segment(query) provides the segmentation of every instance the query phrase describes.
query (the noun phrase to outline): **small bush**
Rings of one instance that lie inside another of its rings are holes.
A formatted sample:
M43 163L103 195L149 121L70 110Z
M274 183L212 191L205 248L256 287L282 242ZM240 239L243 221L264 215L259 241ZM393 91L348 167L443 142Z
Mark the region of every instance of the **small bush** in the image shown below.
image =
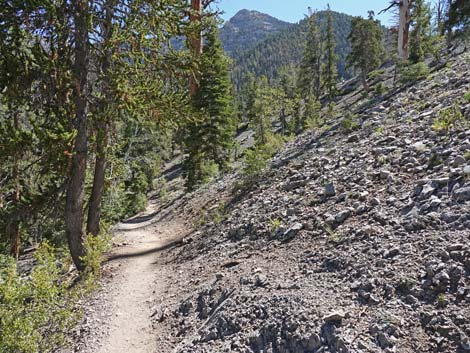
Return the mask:
M436 131L445 131L447 132L453 128L458 122L464 120L463 114L462 114L458 105L454 104L453 106L440 112L439 116L433 121L432 129Z
M228 215L226 210L226 206L224 202L221 202L217 207L212 213L212 218L215 224L220 224L226 219Z
M74 324L75 320L70 302L65 300L68 294L66 286L60 281L60 269L56 261L56 257L51 247L44 243L36 253L37 263L28 280L19 276L13 259L5 257L0 257L0 352L4 353L17 352L27 353L48 352L54 351L65 342L65 334Z
M358 117L356 114L352 115L351 114L347 114L345 118L342 120L341 125L344 133L346 133L357 130L361 127L360 126L358 121Z
M314 129L318 128L321 124L321 117L320 113L321 109L321 105L319 101L317 99L311 98L306 101L305 110L304 115L305 113L305 126L302 128L309 129Z
M466 95L465 93L463 97L465 102L468 103L470 103L470 91L466 93Z
M400 81L403 85L404 84L417 81L427 77L428 76L430 72L428 67L425 63L421 62L415 64L403 66L400 73Z
M86 237L85 241L86 255L83 259L85 266L85 275L87 283L92 285L90 286L94 286L96 279L100 276L101 266L103 258L103 254L111 249L111 245L112 243L111 239L112 237L110 232L108 231L108 227L103 227L102 231L98 236L94 236L90 234Z
M327 234L330 240L334 243L338 243L342 242L343 239L342 239L341 235L340 235L334 231L330 225L324 224L324 226L323 227Z
M382 82L380 82L375 86L374 90L374 94L378 96L379 96L383 95L386 91L387 90L385 86L384 86Z
M383 126L380 126L376 128L375 131L376 134L381 135L384 133L385 129Z
M258 145L251 149L246 151L245 154L244 163L242 171L242 180L241 184L236 185L234 189L243 189L250 186L252 184L259 178L262 172L266 167L270 158L281 149L284 143L282 136L271 134L267 134L267 143Z
M368 80L372 80L375 79L379 77L385 73L385 70L381 69L382 70L375 70L369 73L368 76Z
M270 232L272 236L275 236L278 231L282 225L282 220L275 218L277 219L270 219Z

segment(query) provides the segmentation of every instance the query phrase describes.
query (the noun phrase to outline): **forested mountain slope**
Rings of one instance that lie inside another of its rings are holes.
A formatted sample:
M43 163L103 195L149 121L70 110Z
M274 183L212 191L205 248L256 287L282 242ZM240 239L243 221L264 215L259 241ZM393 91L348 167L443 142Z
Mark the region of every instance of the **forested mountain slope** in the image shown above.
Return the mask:
M394 88L387 95L370 100L358 89L344 96L338 106L348 107L322 128L305 133L290 143L275 157L263 176L247 189L237 189L241 176L240 171L226 176L191 194L183 195L171 204L170 211L192 223L196 230L183 241L184 246L168 251L166 260L173 268L165 279L169 289L165 299L156 298L155 326L159 345L164 352L364 352L468 352L470 348L470 124L470 51L460 48L445 59L446 65L435 65L428 77L416 83ZM393 70L385 72L381 81L388 82L393 79Z
M240 51L234 51L230 53L234 61L232 75L235 85L239 85L245 75L250 72L257 76L265 75L269 78L274 78L282 67L291 64L297 65L300 63L304 50L308 25L305 19L296 24L288 27L276 33L270 35L265 39L257 43L253 47ZM347 78L351 76L346 67L346 57L350 50L350 45L347 39L351 29L351 16L342 13L332 12L334 25L334 31L336 43L336 53L339 57L338 66L338 72L340 77ZM323 33L326 26L327 11L319 11L318 17Z
M271 34L275 33L293 26L293 24L279 20L271 16L257 11L241 10L227 22L223 26L220 31L220 38L223 43L225 52L230 55L235 55L241 51L247 50L258 42L263 40Z

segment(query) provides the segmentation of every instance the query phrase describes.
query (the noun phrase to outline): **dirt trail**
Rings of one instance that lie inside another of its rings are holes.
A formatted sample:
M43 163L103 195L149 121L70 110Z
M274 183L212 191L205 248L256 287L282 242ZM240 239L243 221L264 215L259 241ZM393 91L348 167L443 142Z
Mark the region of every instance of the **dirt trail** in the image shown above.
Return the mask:
M73 351L87 353L152 353L157 352L156 341L156 333L152 330L151 317L153 313L152 303L154 299L164 295L165 285L161 278L167 277L164 266L159 266L158 258L161 251L178 243L185 233L182 223L175 221L164 221L158 220L152 204L144 214L119 224L115 232L118 243L123 244L111 253L105 267L105 271L109 271L111 277L103 283L103 287L92 305L86 309L85 316L86 330L85 337L80 337L80 342L74 347Z

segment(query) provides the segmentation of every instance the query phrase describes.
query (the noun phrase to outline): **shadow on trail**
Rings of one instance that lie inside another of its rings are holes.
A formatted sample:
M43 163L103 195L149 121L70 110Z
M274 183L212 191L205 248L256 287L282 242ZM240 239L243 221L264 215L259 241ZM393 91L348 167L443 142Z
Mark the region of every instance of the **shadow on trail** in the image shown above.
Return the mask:
M150 220L156 216L157 216L160 211L161 210L159 210L150 214L133 218L123 221L120 223L127 224L137 224L149 221Z
M183 175L183 168L182 163L177 163L163 172L164 178L165 178L167 182L171 181Z
M142 251L111 255L105 259L104 263L109 263L116 260L123 259L138 257L144 256L159 252L177 247L182 246L184 242L182 241L186 235L172 241L171 241L166 244L150 249Z
M135 231L165 220L171 215L171 209L177 202L183 198L184 194L182 194L177 197L171 200L156 211L149 214L140 216L126 220L121 222L122 225L136 225L136 227L128 228L117 228L118 231L126 232ZM160 216L157 218L158 214Z

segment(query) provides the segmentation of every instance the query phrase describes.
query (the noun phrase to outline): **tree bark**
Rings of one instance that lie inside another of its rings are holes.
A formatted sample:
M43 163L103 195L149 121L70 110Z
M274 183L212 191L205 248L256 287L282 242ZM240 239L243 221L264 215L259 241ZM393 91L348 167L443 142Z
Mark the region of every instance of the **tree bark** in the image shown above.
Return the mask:
M286 111L284 104L283 105L281 109L280 117L281 127L281 135L284 136L285 136L286 132L286 126L287 124L286 119L286 115L285 111Z
M411 17L411 10L412 0L401 0L399 6L399 15L398 38L398 54L401 59L407 60L409 56L409 33Z
M109 123L105 122L98 125L97 138L96 156L94 173L93 184L89 202L87 222L87 233L96 236L100 233L101 210L102 200L104 189L107 156L106 155L106 151L108 144L108 135Z
M368 82L367 84L367 80L366 73L363 71L361 71L361 81L363 85L364 89L368 94L370 90L370 88Z
M202 39L202 35L200 29L198 31L192 34L190 41L190 45L194 58L198 58L202 53L202 46L203 48ZM202 11L202 0L191 0L191 5L190 22L194 24L201 21ZM190 79L190 93L192 97L197 93L198 89L198 85L196 77L192 76Z
M75 265L80 272L85 269L83 258L86 254L86 250L84 244L84 234L83 230L84 216L84 201L88 143L87 136L87 98L88 72L89 49L88 28L89 11L87 0L75 0L73 3L73 14L75 45L75 60L73 69L75 117L74 126L76 130L76 135L67 188L65 211L65 219L66 233L70 252Z
M20 245L21 240L20 235L20 223L18 217L17 207L19 206L20 196L20 190L19 169L18 162L19 164L18 152L16 152L14 156L12 176L15 184L15 189L13 195L13 204L14 214L13 214L10 222L8 222L7 228L7 232L9 236L10 242L10 254L18 260L19 255ZM14 129L17 130L19 129L19 113L15 111L14 118Z
M110 121L108 108L111 101L111 89L109 79L109 74L113 52L113 48L109 47L112 36L112 20L114 16L114 12L115 0L108 0L105 10L105 20L103 26L103 40L105 48L105 52L102 60L101 69L104 82L103 87L103 92L105 99L102 107L102 112L101 121L97 124L96 139L96 157L93 184L89 202L87 222L87 233L97 236L100 232L101 210L105 179L107 157L108 139L110 125Z

